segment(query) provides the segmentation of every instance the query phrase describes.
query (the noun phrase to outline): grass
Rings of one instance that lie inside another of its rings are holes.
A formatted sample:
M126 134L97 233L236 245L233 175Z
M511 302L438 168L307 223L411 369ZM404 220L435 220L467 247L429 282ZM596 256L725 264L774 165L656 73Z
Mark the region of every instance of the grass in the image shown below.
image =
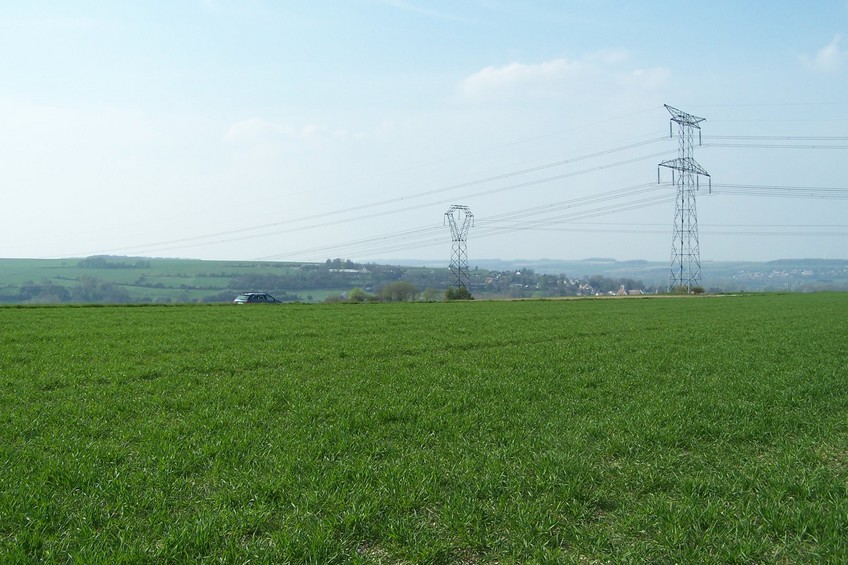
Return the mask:
M504 563L574 561L749 562L846 561L848 520L848 294L821 294L699 298L357 305L288 305L274 308L221 306L0 308L0 555L3 561L179 561Z

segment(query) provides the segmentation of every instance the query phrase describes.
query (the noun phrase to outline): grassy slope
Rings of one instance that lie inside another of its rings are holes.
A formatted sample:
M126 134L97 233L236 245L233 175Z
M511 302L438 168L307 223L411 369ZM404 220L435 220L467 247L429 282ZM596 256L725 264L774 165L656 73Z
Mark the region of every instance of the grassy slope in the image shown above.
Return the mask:
M110 268L102 269L78 267L78 259L0 259L3 283L8 284L20 284L27 281L53 280L57 282L88 276L98 277L113 283L131 283L142 275L168 281L210 283L210 277L198 277L202 274L232 273L237 274L255 273L268 274L280 274L289 270L291 265L280 263L271 263L228 261L212 261L185 259L141 259L117 257L108 260L115 263L132 263L139 260L150 263L150 268ZM211 277L213 281L219 277Z
M0 289L5 285L16 287L28 281L38 283L49 281L70 288L76 286L82 277L93 277L105 282L124 286L131 297L138 300L162 297L180 298L186 301L195 300L222 291L227 291L231 281L240 275L254 273L280 275L289 272L293 267L289 264L230 261L207 261L187 259L143 259L116 257L108 260L115 263L133 263L139 259L150 263L150 268L113 268L99 269L78 267L79 259L0 259ZM162 284L163 288L135 286L135 282L142 276L146 277L146 283L150 285ZM203 290L183 290L182 285L205 287ZM205 276L224 274L231 276ZM303 292L304 296L313 292Z
M844 561L848 555L848 454L847 294L642 300L239 307L0 308L0 553L8 560L180 560L214 557L232 561L499 562L590 559L673 561Z

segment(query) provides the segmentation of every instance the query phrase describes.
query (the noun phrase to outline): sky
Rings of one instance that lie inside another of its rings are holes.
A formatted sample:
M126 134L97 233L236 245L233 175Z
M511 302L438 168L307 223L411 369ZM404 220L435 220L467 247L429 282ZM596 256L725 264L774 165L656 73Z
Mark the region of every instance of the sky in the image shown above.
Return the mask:
M579 259L591 257L668 261L671 252L676 190L671 169L658 164L681 156L666 104L700 118L691 156L710 176L698 178L697 209L701 261L848 258L848 0L791 1L635 2L597 0L347 0L343 1L179 0L132 2L6 0L0 4L0 184L6 206L0 222L0 257L56 258L113 255L238 260L313 261L341 258L357 261L419 259L447 264L453 251L446 213L453 205L464 205L474 217L465 237L470 265L477 259Z

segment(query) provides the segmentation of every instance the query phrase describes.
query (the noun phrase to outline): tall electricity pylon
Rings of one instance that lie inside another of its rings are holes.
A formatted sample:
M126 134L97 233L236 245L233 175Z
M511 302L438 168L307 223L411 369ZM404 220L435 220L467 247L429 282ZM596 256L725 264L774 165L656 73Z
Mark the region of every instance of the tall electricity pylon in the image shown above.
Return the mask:
M466 241L469 228L473 226L474 217L469 208L462 205L452 205L445 214L445 220L450 226L452 237L452 252L450 266L450 270L453 275L456 288L467 288L470 283L467 249Z
M693 159L693 130L698 129L699 145L701 140L699 123L706 119L692 115L670 106L664 105L671 115L670 134L672 129L671 122L677 123L679 152L678 158L662 162L658 166L672 169L672 182L676 185L677 191L673 229L669 290L685 288L688 293L695 287L701 286L701 272L696 203L696 193L699 189L698 175L711 176ZM675 179L674 171L679 171Z

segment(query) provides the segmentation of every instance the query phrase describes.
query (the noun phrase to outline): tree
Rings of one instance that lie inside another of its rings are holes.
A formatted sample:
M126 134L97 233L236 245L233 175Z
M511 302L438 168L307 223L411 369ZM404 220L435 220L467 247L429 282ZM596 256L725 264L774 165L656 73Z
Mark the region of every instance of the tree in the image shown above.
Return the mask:
M84 276L80 278L80 286L73 288L72 292L73 300L77 302L90 303L126 303L131 301L131 300L125 288L119 286L104 282L94 277L88 277Z
M419 292L417 287L408 281L396 281L386 284L380 292L380 295L384 300L397 302L400 301L411 301L415 300Z
M70 293L64 286L55 284L51 280L46 280L41 284L36 284L30 281L21 286L19 290L19 300L23 302L50 304L66 302L70 301Z

